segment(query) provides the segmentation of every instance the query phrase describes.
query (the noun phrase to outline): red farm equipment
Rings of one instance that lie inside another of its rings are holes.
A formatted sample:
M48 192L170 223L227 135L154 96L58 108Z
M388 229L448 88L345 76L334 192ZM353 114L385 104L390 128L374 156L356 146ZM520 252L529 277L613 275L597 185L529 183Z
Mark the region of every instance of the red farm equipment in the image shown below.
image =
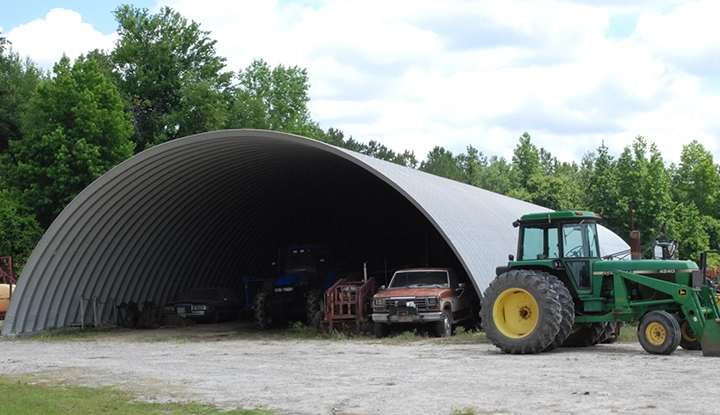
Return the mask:
M17 279L16 278L13 271L13 264L11 256L0 256L0 319L4 319L14 290Z
M364 319L366 319L371 311L370 303L376 290L375 279L366 277L362 280L356 281L352 281L345 278L340 279L325 292L324 313L317 312L314 321L315 328L319 330L326 326L329 333L338 327L342 327L347 323L354 323L356 333L360 332L361 324Z

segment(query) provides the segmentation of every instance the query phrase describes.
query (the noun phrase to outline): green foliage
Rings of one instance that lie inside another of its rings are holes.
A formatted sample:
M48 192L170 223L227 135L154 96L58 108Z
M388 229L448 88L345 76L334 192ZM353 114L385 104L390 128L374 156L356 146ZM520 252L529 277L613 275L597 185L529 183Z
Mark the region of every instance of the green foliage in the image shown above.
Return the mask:
M520 137L519 142L514 151L512 162L511 175L512 185L514 189L529 189L531 178L537 174L542 174L542 170L540 162L540 155L539 151L535 145L531 143L531 136L526 132Z
M353 139L352 136L346 139L342 131L330 127L327 132L320 132L315 138L321 141L340 147L376 158L391 162L408 167L415 168L418 162L413 152L406 150L401 154L396 153L385 146L371 140L368 144L361 143Z
M7 151L9 141L22 139L22 115L26 108L32 94L42 77L40 69L29 59L23 61L18 54L11 51L9 43L4 38L0 36L0 154Z
M135 129L134 141L138 152L150 146L183 136L221 128L226 122L228 115L229 88L232 80L232 72L223 72L226 59L216 56L215 41L208 38L209 32L200 30L199 24L188 20L168 7L161 8L158 14L150 14L148 10L122 4L113 12L119 25L118 32L119 38L115 48L110 55L119 88L127 102Z
M25 263L32 252L35 246L42 236L43 232L40 226L32 213L20 203L17 196L13 196L12 192L8 190L0 190L0 255L4 256L8 255L12 256L14 262ZM16 268L14 273L19 274L22 268Z
M583 160L583 171L581 175L585 184L584 201L583 205L600 214L606 226L621 235L626 235L624 226L627 222L627 208L623 209L619 204L618 174L617 165L612 156L609 155L609 150L603 142L597 150L597 154L593 153L585 156Z
M96 414L138 415L162 413L180 415L210 415L215 414L238 415L252 415L271 414L271 411L257 409L253 410L236 409L225 411L213 406L194 403L152 403L139 401L137 396L131 393L108 387L94 388L73 386L56 382L37 375L3 377L0 381L0 407L4 413L18 415L32 415L36 414L55 415Z
M46 229L58 213L84 188L111 168L132 155L135 144L128 140L132 135L132 128L117 89L103 74L96 61L80 57L71 68L69 58L64 57L54 67L54 77L42 81L38 86L25 114L23 139L10 141L10 148L17 164L9 173L11 184L22 191L24 204L34 207L38 221Z
M244 99L236 101L243 106L232 111L238 114L247 114L241 124L231 127L236 128L251 128L273 130L308 136L317 136L319 128L311 119L307 104L310 100L308 93L309 87L309 80L306 69L297 67L286 67L282 65L272 68L263 60L254 60L246 69L238 72L238 94Z
M635 229L640 231L643 244L652 242L656 235L660 226L668 219L671 209L670 184L670 177L655 143L648 145L643 136L637 136L632 145L625 148L617 162L618 197L615 212L627 211L629 201L634 201L633 206ZM621 226L622 230L621 235L629 235L629 219Z
M454 180L459 181L463 181L463 172L461 166L451 152L444 149L444 148L436 146L428 153L426 161L421 162L419 170L432 174Z
M688 259L699 261L699 251L709 249L708 243L709 237L703 226L703 220L696 206L692 202L684 204L678 204L673 210L667 223L668 233L668 239L680 241L676 256L677 258Z
M672 185L674 200L678 202L682 201L694 203L701 215L711 215L720 213L720 209L717 205L720 188L720 174L717 167L714 163L712 154L696 141L692 141L690 144L683 146L680 165L672 173Z

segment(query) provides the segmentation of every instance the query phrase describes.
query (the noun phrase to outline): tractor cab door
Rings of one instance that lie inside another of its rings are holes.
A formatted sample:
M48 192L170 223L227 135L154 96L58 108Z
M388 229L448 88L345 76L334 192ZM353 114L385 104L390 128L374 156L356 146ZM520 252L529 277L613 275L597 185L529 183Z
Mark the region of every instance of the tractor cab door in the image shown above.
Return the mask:
M598 241L596 223L592 221L583 221L579 223L563 223L560 228L560 239L563 261L568 273L573 280L579 292L587 291L588 293L592 288L592 264L593 260L599 257L599 245Z

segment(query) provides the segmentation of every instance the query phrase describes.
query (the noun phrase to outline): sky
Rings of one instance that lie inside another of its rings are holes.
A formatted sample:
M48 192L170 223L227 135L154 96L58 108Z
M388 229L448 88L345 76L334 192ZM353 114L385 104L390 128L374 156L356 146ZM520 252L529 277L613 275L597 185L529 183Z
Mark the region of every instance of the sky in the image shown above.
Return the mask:
M577 162L604 143L616 158L639 135L656 144L666 163L679 163L683 145L697 139L720 163L720 24L720 1L640 0L577 0L573 1L487 0L142 0L133 2L108 0L0 0L0 31L12 42L13 50L49 69L64 53L73 58L92 49L113 49L117 27L112 11L122 3L155 11L166 5L199 24L216 42L216 52L227 59L227 70L245 69L254 59L263 59L272 65L297 66L308 70L311 117L325 130L332 127L361 142L377 141L397 152L412 150L420 161L437 145L456 154L464 153L470 144L487 156L511 157L521 135L528 131L535 146L544 148L561 161Z

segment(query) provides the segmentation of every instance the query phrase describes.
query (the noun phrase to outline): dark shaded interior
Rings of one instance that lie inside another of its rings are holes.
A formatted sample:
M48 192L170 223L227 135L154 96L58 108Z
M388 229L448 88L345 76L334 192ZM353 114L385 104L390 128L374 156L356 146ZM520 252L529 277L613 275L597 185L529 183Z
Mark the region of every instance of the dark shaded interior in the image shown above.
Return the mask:
M202 261L202 267L195 267L193 281L187 281L190 286L221 285L243 292L242 276L270 277L274 271L272 264L280 249L288 245L311 244L327 244L333 249L336 265L347 271L361 272L366 262L369 274L376 277L379 284L386 284L395 269L402 267L439 266L455 268L464 282L468 277L457 258L435 227L404 195L376 176L350 161L329 153L299 146L288 151L286 144L272 151L272 157L245 157L249 162L262 164L257 166L245 164L234 169L227 167L215 169L217 176L208 176L198 188L220 183L222 190L207 194L216 200L204 202L215 212L192 219L193 225L209 229L196 244L193 257ZM182 283L168 288L182 289ZM206 224L193 223L197 218ZM167 300L178 293L171 292Z

